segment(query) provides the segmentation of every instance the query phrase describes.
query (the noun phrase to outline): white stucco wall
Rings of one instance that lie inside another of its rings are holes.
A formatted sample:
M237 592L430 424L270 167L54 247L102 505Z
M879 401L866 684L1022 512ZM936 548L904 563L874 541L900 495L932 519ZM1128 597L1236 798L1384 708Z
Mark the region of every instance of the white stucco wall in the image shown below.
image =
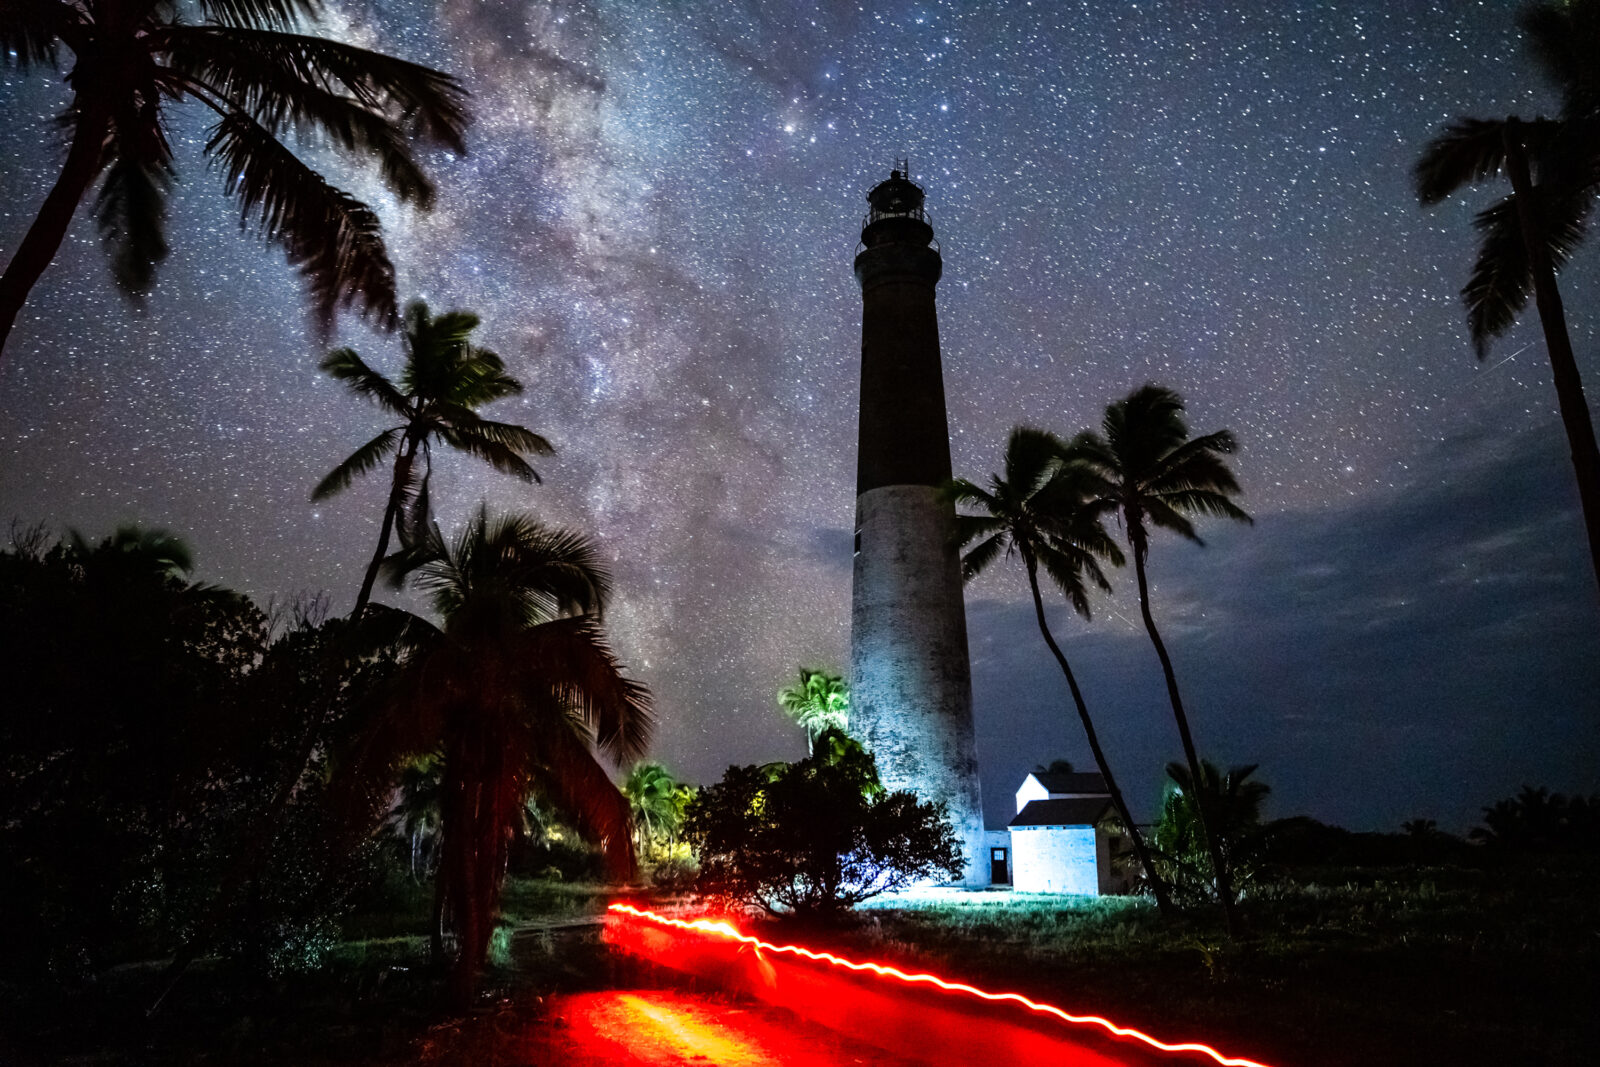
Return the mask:
M1086 825L1065 827L1011 827L1013 890L1024 892L1100 895L1095 828Z

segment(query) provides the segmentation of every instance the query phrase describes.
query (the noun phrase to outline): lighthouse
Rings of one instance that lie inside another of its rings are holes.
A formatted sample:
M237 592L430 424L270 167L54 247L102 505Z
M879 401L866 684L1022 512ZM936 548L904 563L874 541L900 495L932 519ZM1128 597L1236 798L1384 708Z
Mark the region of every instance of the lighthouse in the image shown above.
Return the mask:
M982 815L974 742L970 670L953 504L941 499L940 488L952 475L935 298L943 263L924 209L924 191L910 180L903 163L870 191L854 270L863 302L860 399L851 640L851 729L874 755L883 785L944 804L964 850L967 885L987 884Z

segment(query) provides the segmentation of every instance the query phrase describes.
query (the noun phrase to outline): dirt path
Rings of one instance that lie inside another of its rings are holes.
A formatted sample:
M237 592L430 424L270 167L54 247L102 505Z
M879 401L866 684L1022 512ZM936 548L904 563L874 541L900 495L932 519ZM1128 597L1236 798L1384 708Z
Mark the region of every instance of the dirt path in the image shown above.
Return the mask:
M583 1067L827 1067L834 1065L871 1065L875 1067L927 1067L924 1061L903 1058L854 1042L783 1012L717 996L647 989L556 995L547 1006L547 1015L530 1030L526 1064Z

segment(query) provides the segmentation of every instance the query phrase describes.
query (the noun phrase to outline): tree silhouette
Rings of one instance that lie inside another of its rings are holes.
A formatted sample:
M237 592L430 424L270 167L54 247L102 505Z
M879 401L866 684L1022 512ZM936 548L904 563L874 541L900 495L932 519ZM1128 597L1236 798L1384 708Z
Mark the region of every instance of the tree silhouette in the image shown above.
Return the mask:
M1167 890L1154 865L1105 756L1074 673L1048 626L1037 576L1041 567L1079 614L1090 617L1089 584L1110 591L1099 560L1121 565L1123 556L1088 503L1086 492L1092 485L1081 468L1063 464L1064 443L1052 433L1020 426L1010 433L1004 457L1004 475L991 475L989 490L961 478L947 483L946 494L956 505L980 508L984 514L957 516L957 539L965 551L962 561L964 579L971 581L1002 556L1019 555L1025 567L1038 627L1065 678L1095 760L1163 914L1172 911Z
M1117 513L1133 552L1142 619L1163 668L1170 702L1193 780L1202 780L1200 764L1170 658L1151 612L1146 566L1149 550L1149 524L1202 544L1189 516L1212 515L1247 522L1254 521L1229 498L1241 490L1222 457L1235 451L1233 435L1223 431L1191 439L1183 415L1183 401L1175 392L1149 383L1108 407L1102 423L1103 436L1088 431L1076 437L1065 453L1068 463L1089 473L1095 483L1087 491L1095 498L1094 513ZM1239 932L1230 874L1202 792L1198 806L1201 825L1213 862L1219 897L1230 934Z
M590 540L516 514L493 518L482 508L452 543L432 523L425 537L390 560L391 576L427 594L444 625L424 641L387 702L345 763L342 788L347 804L367 807L369 818L387 804L394 770L406 756L438 751L442 759L439 876L460 943L451 986L458 1003L469 1002L488 948L513 829L526 796L537 793L602 845L612 877L627 880L635 871L628 804L599 763L591 745L620 765L643 754L654 722L645 687L624 677L597 624L609 592L609 579Z
M1456 119L1428 144L1413 171L1421 204L1434 205L1466 187L1504 174L1513 191L1478 213L1474 221L1480 236L1476 261L1462 293L1478 358L1486 357L1489 342L1512 325L1532 292L1546 341L1560 413L1569 444L1596 581L1600 584L1600 453L1567 326L1556 276L1583 238L1600 179L1600 81L1593 73L1600 50L1600 1L1582 0L1569 3L1537 3L1523 12L1522 25L1538 70L1563 94L1561 119Z
M397 318L394 271L373 209L327 181L286 144L329 146L358 161L375 163L388 189L401 201L431 208L436 189L412 154L413 141L463 154L467 92L450 75L348 44L292 31L318 14L318 0L206 0L160 3L150 0L0 0L0 62L25 72L41 65L59 71L62 48L74 57L65 79L74 94L63 120L71 139L62 171L0 279L0 352L31 289L56 253L79 204L103 174L96 204L98 225L119 287L136 299L152 287L157 266L169 252L165 232L167 195L174 176L168 106L189 99L216 114L204 147L240 208L241 224L280 246L307 281L317 321L328 328L338 309L354 307L389 328Z
M780 707L791 716L807 734L808 754L813 753L816 740L826 730L847 731L849 718L849 688L843 677L819 668L800 667L798 684L780 688L777 699Z
M522 456L553 454L549 441L521 426L482 419L476 408L523 391L521 382L507 374L498 355L470 344L468 337L481 321L470 312L454 311L432 318L425 302L415 301L406 308L404 323L405 362L397 383L370 368L351 348L332 351L320 365L325 372L400 421L369 440L331 471L312 491L313 501L332 497L393 454L391 485L377 546L365 573L351 617L359 616L367 604L398 522L405 542L419 535L430 519L428 503L432 442L436 440L484 460L497 469L533 483L540 477ZM423 462L420 473L416 461L420 450Z

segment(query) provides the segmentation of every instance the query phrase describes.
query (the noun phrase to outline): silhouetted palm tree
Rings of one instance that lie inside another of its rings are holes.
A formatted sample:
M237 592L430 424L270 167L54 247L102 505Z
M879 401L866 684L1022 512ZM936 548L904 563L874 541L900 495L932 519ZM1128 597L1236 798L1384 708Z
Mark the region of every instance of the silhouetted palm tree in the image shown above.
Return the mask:
M1124 558L1096 515L1085 506L1085 481L1082 470L1061 464L1064 443L1052 433L1027 427L1016 427L1007 441L1003 475L991 475L988 491L963 478L950 481L945 493L958 506L980 507L984 515L957 515L957 540L966 551L962 561L963 575L969 582L1002 556L1019 555L1024 563L1040 632L1064 675L1094 757L1162 912L1170 913L1170 901L1105 756L1074 673L1047 624L1038 578L1041 567L1081 616L1090 617L1088 581L1105 591L1110 588L1100 565L1101 558L1120 566Z
M1183 415L1183 401L1175 392L1149 383L1107 408L1102 425L1103 436L1088 431L1075 438L1065 454L1070 465L1090 473L1096 483L1088 490L1095 499L1094 513L1116 512L1133 551L1142 619L1161 663L1172 708L1191 773L1197 781L1202 773L1172 664L1151 612L1146 566L1149 550L1149 525L1169 530L1197 543L1202 543L1189 516L1212 515L1248 522L1254 521L1229 498L1241 490L1222 457L1235 451L1235 441L1227 430L1191 439ZM1230 933L1239 932L1231 882L1223 851L1210 828L1210 813L1200 804L1201 824L1213 862L1218 891Z
M1480 242L1472 273L1462 291L1472 337L1480 360L1486 356L1489 341L1511 327L1532 291L1545 337L1561 416L1569 443L1596 580L1600 583L1600 452L1569 335L1556 275L1582 240L1600 181L1600 80L1593 74L1600 50L1600 1L1535 4L1524 12L1521 22L1538 68L1563 94L1561 119L1457 119L1430 142L1414 168L1418 197L1424 205L1436 204L1467 186L1504 174L1513 191L1475 216Z
M401 421L362 445L323 479L312 492L312 501L333 497L393 453L392 481L377 546L365 573L352 616L359 616L368 602L397 521L402 521L403 543L430 520L427 491L431 467L431 446L434 439L479 457L501 471L534 483L540 479L523 455L550 455L554 450L546 439L521 426L482 419L474 409L522 391L521 382L507 374L498 355L469 343L468 336L479 323L478 316L460 310L432 317L424 301L415 301L405 309L405 362L397 384L371 368L349 347L332 351L320 365L325 372ZM415 467L419 449L424 460L421 474Z
M848 730L849 708L849 689L843 677L818 668L800 667L798 684L781 688L778 693L778 705L792 717L807 734L808 755L813 752L816 739L827 729Z
M387 801L393 770L405 756L438 750L442 758L440 876L460 944L451 987L459 1001L469 1000L488 948L511 836L526 796L538 794L601 844L613 878L630 878L635 864L628 803L599 764L594 747L619 764L642 756L654 722L645 687L625 678L598 625L610 582L589 539L515 514L492 519L482 508L452 543L437 528L391 559L392 576L428 594L444 626L419 649L381 717L368 729L344 769L342 789L374 810Z
M60 49L73 53L66 79L74 96L63 119L71 138L63 169L0 279L0 351L34 283L52 260L79 204L103 173L97 204L99 228L120 287L133 296L147 292L168 250L165 233L167 195L173 175L167 105L188 98L217 115L203 150L220 165L225 191L239 201L242 223L281 247L309 283L314 310L325 327L339 308L355 306L389 327L396 318L395 280L377 216L367 205L329 183L284 143L286 133L302 144L326 144L361 162L375 162L388 187L399 200L430 208L436 190L411 153L413 140L463 153L467 94L455 79L438 71L324 38L290 32L317 14L317 0L197 0L193 3L140 0L0 0L0 63L26 70L41 65L60 70Z

